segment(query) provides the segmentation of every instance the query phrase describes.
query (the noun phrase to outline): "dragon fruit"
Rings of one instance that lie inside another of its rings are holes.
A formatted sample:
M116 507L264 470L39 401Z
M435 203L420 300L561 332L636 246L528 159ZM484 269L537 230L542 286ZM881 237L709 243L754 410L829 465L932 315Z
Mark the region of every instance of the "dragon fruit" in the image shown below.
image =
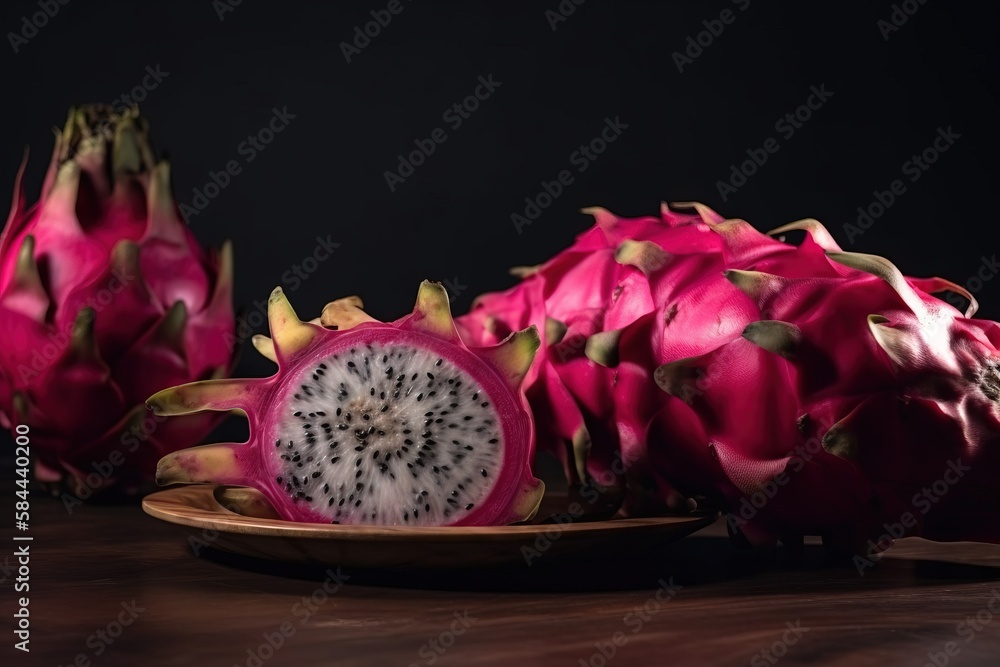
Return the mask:
M525 389L537 426L538 447L563 461L567 477L596 513L617 507L629 514L655 513L709 502L730 510L730 529L753 544L772 543L786 535L819 534L832 549L880 551L896 537L913 534L940 540L998 540L1000 417L1000 326L972 318L977 304L965 290L942 278L906 278L886 258L843 251L818 221L805 219L762 234L743 220L727 220L701 203L662 206L660 217L620 218L603 209L589 209L597 224L579 236L573 246L541 265L513 270L524 280L508 291L478 297L470 313L456 320L461 337L470 345L490 345L517 329L535 324L543 333L539 353L526 377ZM965 315L931 293L956 291L971 302ZM771 236L805 230L804 242L795 247Z
M181 220L170 190L170 163L153 155L146 123L135 108L119 112L98 105L72 109L57 141L38 204L27 206L22 184L24 164L18 175L10 217L0 239L0 335L5 343L0 350L0 422L5 428L30 427L37 480L84 497L111 487L128 494L150 480L156 460L168 451L197 442L218 422L214 415L197 415L163 424L150 419L143 400L163 387L198 379L225 376L232 366L235 323L232 302L232 252L229 244L207 256Z
M533 428L520 386L540 340L533 326L511 334L493 347L466 347L455 329L446 292L440 284L423 282L412 313L392 323L380 323L363 312L360 300L353 296L327 305L320 324L299 320L279 287L267 302L271 338L256 336L255 347L278 365L278 372L269 378L210 380L164 390L150 397L147 403L157 416L185 415L204 410L243 410L249 419L250 441L196 447L169 454L157 466L158 483L212 483L256 486L284 519L310 522L389 525L498 525L529 519L536 511L545 487L528 470L533 456Z

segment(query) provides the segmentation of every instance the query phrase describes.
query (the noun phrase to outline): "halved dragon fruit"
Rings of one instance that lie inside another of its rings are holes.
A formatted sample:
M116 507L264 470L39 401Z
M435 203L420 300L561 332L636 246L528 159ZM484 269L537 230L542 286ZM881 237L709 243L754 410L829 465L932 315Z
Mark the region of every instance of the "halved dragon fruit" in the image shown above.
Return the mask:
M252 438L246 444L216 444L184 450L162 458L157 469L158 483L207 482L253 486L263 492L284 519L349 524L415 525L500 525L529 519L536 511L545 487L529 473L533 452L533 426L520 386L540 341L532 326L512 334L493 347L468 347L458 338L445 289L438 283L422 283L413 313L391 323L379 323L365 314L358 299L349 297L329 305L324 313L324 326L299 321L279 287L269 298L268 317L272 339L257 337L254 342L259 351L278 363L278 374L264 379L209 380L161 391L147 400L157 415L184 415L205 410L243 410L248 416Z

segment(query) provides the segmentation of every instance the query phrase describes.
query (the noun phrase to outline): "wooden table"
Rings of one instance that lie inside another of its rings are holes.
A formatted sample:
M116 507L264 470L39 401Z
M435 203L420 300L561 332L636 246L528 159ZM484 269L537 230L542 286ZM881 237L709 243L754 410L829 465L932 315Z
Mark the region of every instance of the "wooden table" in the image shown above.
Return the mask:
M938 665L1000 665L1000 623L988 606L1000 612L1000 546L967 543L944 545L913 539L901 540L877 567L860 576L853 568L825 566L820 548L809 541L799 562L791 563L787 552L738 551L729 542L720 523L682 540L660 554L625 554L616 562L449 573L342 571L350 577L327 601L310 609L300 603L319 589L326 574L320 569L292 571L215 552L196 558L175 528L143 514L138 506L78 508L70 517L60 503L35 497L32 508L31 655L12 650L8 632L3 665L71 665L80 653L94 665L163 666L457 665L756 665L925 665L935 653ZM2 613L8 625L15 605L7 580ZM99 628L118 636L109 643L94 634ZM658 581L679 585L672 596ZM281 647L274 651L265 643L267 634Z

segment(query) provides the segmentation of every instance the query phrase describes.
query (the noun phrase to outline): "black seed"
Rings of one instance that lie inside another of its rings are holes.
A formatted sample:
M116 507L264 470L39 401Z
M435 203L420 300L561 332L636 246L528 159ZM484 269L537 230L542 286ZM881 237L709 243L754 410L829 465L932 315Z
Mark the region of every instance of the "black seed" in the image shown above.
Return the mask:
M363 472L364 471L358 470L356 473L356 479L361 477Z
M335 416L340 416L342 413L342 408L338 407L335 414L337 415Z
M485 469L481 469L481 474L483 477L487 477L488 475L487 470Z
M430 505L428 502L424 507L425 511L430 511Z
M496 438L493 438L487 441L490 444L496 444L500 441Z
M364 484L359 482L359 483L356 484L356 489L357 491L361 491L364 487Z
M423 399L424 395L423 393L419 393L416 398L417 401L421 401Z
M281 484L283 480L282 476L277 476L276 478L276 482L279 484Z
M376 460L378 459L380 452L376 450L376 451L373 452L373 454L372 458Z
M338 506L343 506L346 500L345 498L341 498L338 504Z
M339 461L340 459L340 457L334 457L330 459L330 463L335 463Z
M305 500L309 502L313 501L313 498L310 496L305 496Z
M334 503L336 499L334 497L330 497L328 504L328 506L332 506Z
M319 477L320 476L320 472L318 471L314 471L311 475L312 478L314 479Z
M361 504L361 500L359 499L355 501L355 507L359 507Z
M324 489L324 493L329 493L329 484L324 484L323 491Z
M471 510L474 506L474 504L472 503L470 503L465 506L466 511L467 510Z
M352 361L348 361L347 364L347 366L351 368L355 368L356 366L356 364Z
M427 377L431 380L434 380L434 376L432 373L428 372L426 373Z

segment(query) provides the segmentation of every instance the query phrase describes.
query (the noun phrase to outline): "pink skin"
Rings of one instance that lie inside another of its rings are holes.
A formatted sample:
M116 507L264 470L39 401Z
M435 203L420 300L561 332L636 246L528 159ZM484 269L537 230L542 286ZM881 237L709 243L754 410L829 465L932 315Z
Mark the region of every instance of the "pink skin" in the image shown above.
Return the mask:
M196 443L219 422L219 415L194 415L162 424L152 420L143 408L144 399L160 388L227 373L234 357L235 323L231 300L232 278L218 253L206 255L177 213L166 176L155 182L154 172L165 174L166 164L143 164L138 171L120 175L113 190L106 175L113 150L111 138L87 154L60 150L78 139L78 128L59 136L40 202L27 206L19 172L11 214L0 240L0 334L5 342L0 353L0 423L11 428L21 423L31 427L39 480L68 481L71 488L87 487L88 492L117 484L124 492L150 480L157 459L167 452ZM80 355L69 342L76 320L88 306L97 312L85 347L97 349ZM33 258L43 288L28 287L15 275L20 251L33 240ZM168 336L164 330L170 310L179 300L185 312L183 329ZM117 451L126 462L111 466L113 474L93 476L93 465L106 463ZM15 394L23 398L24 415L15 408Z
M535 362L546 385L526 387L533 408L540 413L585 414L616 429L590 428L594 444L584 466L592 477L610 473L609 462L623 460L629 513L659 511L680 493L707 496L734 511L738 529L754 543L772 542L783 533L821 533L837 547L859 548L907 511L914 517L905 532L935 539L1000 539L997 519L1000 491L993 481L1000 464L1000 410L997 405L1000 324L969 319L928 292L953 288L940 278L905 279L860 256L843 255L827 231L813 221L790 226L808 233L797 248L765 236L741 220L728 221L702 206L694 215L663 209L660 218L621 219L601 209L593 210L597 224L507 293L480 296L472 313L457 320L461 332L475 340L488 320L495 329L528 319L542 330L548 316L585 335L620 329L616 359L606 368L584 354L580 342L548 343ZM760 319L785 322L802 337L788 358L767 347L769 339L744 339ZM566 457L576 420L552 420L539 434L539 446L562 459L570 472L580 466ZM631 265L616 253L625 241L645 240L661 250L662 265ZM661 365L684 361L691 378L666 394L652 373ZM959 458L969 468L941 499L922 496ZM740 512L745 502L776 485L779 491L752 512Z

